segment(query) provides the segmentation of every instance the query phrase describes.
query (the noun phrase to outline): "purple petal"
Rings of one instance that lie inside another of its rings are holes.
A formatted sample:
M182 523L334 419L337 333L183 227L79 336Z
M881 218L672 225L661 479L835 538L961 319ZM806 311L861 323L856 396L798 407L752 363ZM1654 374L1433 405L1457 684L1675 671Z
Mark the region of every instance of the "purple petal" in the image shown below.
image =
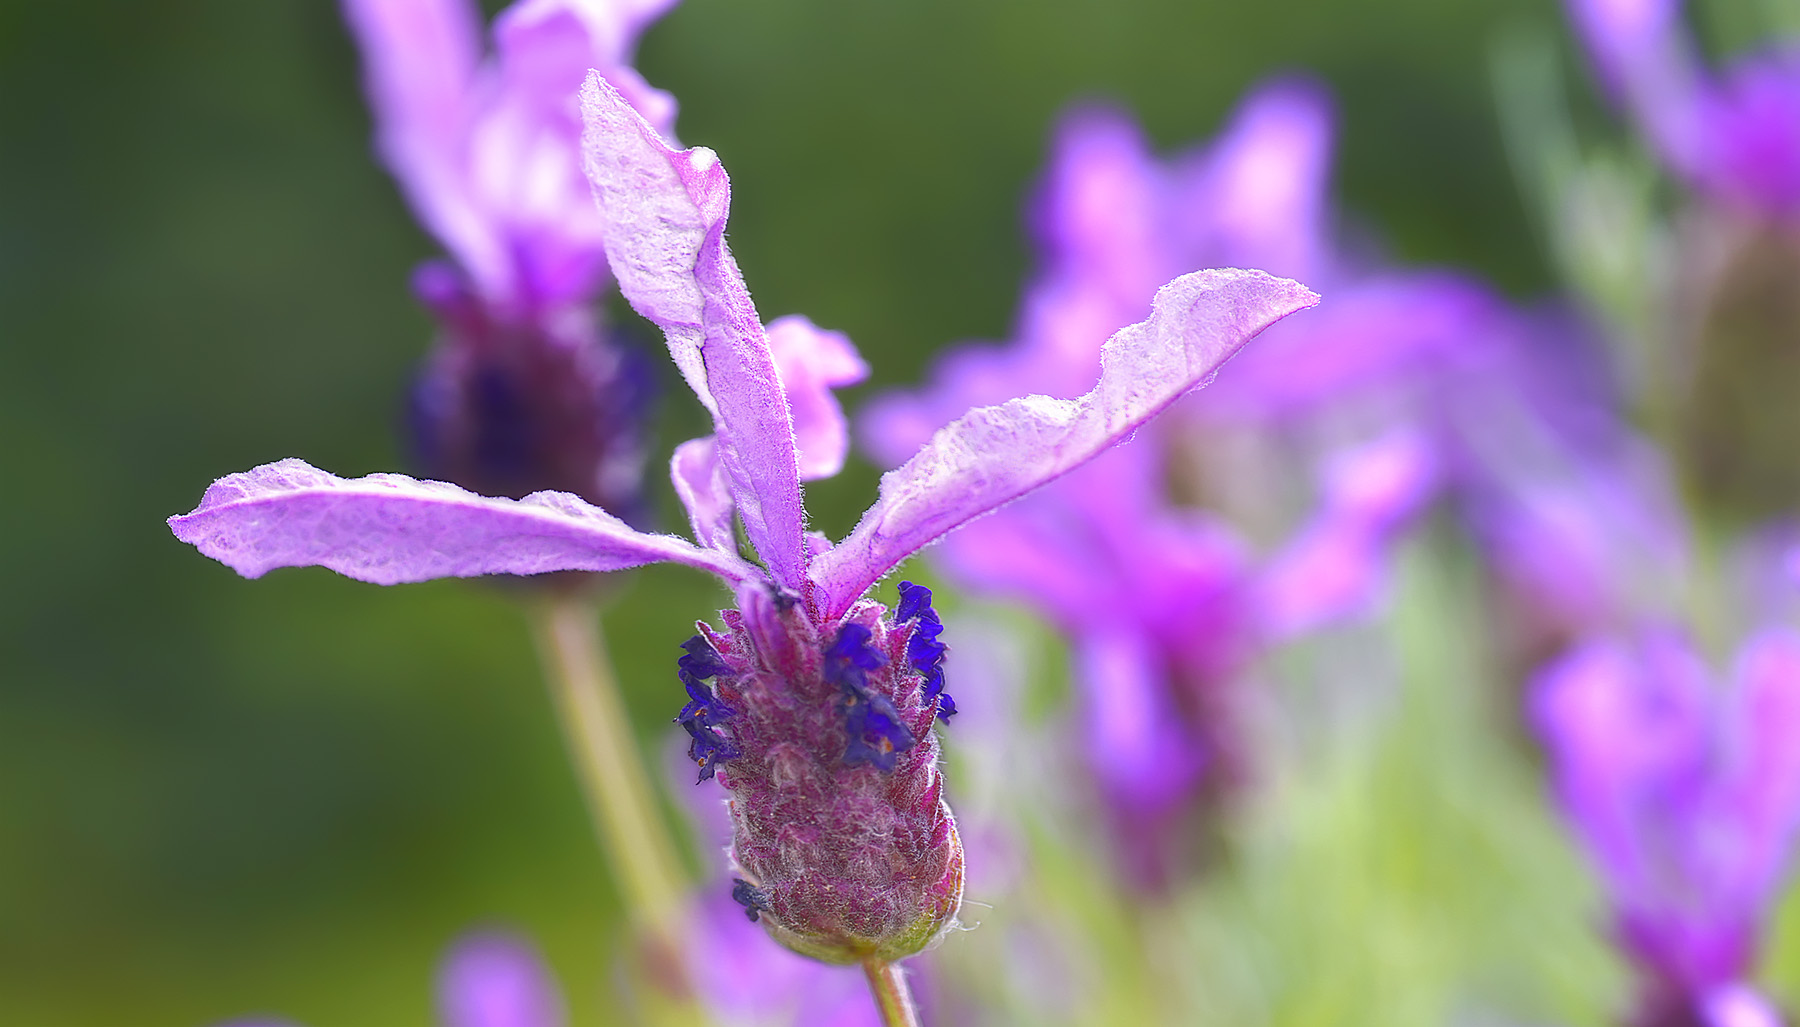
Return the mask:
M702 147L679 152L668 146L601 76L595 74L583 88L585 167L606 218L607 252L613 271L633 308L664 330L673 358L698 396L714 415L719 455L747 535L778 582L798 592L805 585L803 523L794 428L780 378L760 321L723 237L729 203L729 182L714 153Z
M1001 404L1023 390L1055 396L1060 390L1040 372L1047 363L1062 367L1066 363L1041 358L1035 348L1010 348L979 345L953 348L933 364L929 386L917 392L889 391L864 406L858 414L857 444L879 465L888 468L899 466L918 452L936 431L974 408ZM1116 329L1120 323L1095 324L1102 336ZM1097 371L1097 360L1082 360ZM1079 395L1079 388L1065 391L1068 396ZM1084 384L1093 382L1091 373Z
M553 306L590 297L604 279L603 221L580 169L581 123L575 97L589 69L602 59L580 4L565 0L544 0L513 5L497 18L494 27L497 61L481 119L472 129L468 154L470 180L490 215L503 229L520 277L512 287L522 303Z
M718 462L715 441L711 436L687 441L677 447L672 458L671 477L677 494L687 511L695 537L704 547L729 552L735 549L732 501Z
M1175 280L1158 292L1149 320L1119 331L1104 347L1101 379L1090 393L1073 401L1036 396L976 410L941 431L905 465L884 475L878 500L844 542L814 561L813 578L822 591L822 614L830 620L840 616L871 585L911 553L958 526L1069 472L1117 443L1185 393L1210 379L1220 365L1257 333L1281 317L1317 303L1317 296L1302 285L1255 271L1201 271Z
M1083 624L1095 609L1117 609L1134 598L1128 579L1110 549L1109 541L1074 504L1062 501L1066 491L1084 486L1087 468L1081 468L1030 502L1008 506L989 517L975 520L948 536L934 557L946 567L959 585L981 595L1003 597L1026 603L1070 631Z
M1573 824L1601 868L1616 899L1631 901L1654 893L1661 876L1655 867L1662 855L1646 848L1658 832L1654 819L1684 816L1672 784L1690 776L1704 765L1709 733L1708 696L1711 686L1697 657L1677 640L1665 637L1644 650L1611 641L1587 644L1546 671L1532 688L1532 719L1551 754L1558 792Z
M377 147L422 222L452 253L473 278L489 287L511 280L510 260L504 244L470 190L465 171L467 131L475 115L473 92L481 53L479 12L472 0L342 0L345 16L363 54L365 87L375 116Z
M675 562L711 571L730 581L740 581L752 571L732 554L701 549L678 537L638 532L618 518L567 493L538 492L519 500L478 496L452 485L385 473L344 480L293 458L223 478L212 485L195 511L168 520L176 537L252 579L283 566L323 566L358 580L386 584L491 574L534 574L560 570L611 571L657 562Z
M502 36L508 21L526 23L558 17L563 11L580 20L585 38L583 63L573 76L567 96L571 103L589 68L598 70L659 133L671 133L677 108L673 96L649 86L631 66L638 38L648 25L670 10L679 0L520 0L496 19L496 34Z
M1181 236L1190 250L1188 266L1223 263L1264 268L1276 274L1322 281L1330 274L1324 259L1328 184L1334 136L1333 114L1329 97L1319 85L1304 79L1282 78L1263 84L1243 101L1226 132L1181 175L1172 209Z
M1189 795L1205 761L1198 743L1182 729L1182 719L1172 702L1167 668L1150 639L1128 628L1113 630L1102 628L1077 640L1078 679L1085 693L1083 738L1087 741L1089 757L1112 799L1130 805L1138 814L1160 811Z
M444 1027L562 1027L566 1020L563 999L549 971L534 948L524 940L508 934L486 933L467 936L446 956L438 975L438 1006Z
M1770 630L1758 636L1746 645L1736 670L1737 686L1726 714L1721 788L1726 806L1723 814L1735 829L1737 848L1731 875L1753 904L1768 902L1792 851L1796 829L1800 827L1800 694L1800 638L1785 630Z
M1604 74L1616 82L1625 65L1660 46L1670 33L1677 30L1681 0L1568 0L1571 15L1587 44L1591 49Z
M1248 351L1202 401L1206 407L1245 417L1277 418L1301 415L1322 405L1342 401L1348 392L1401 388L1450 359L1475 359L1479 339L1499 309L1490 291L1467 279L1447 272L1381 276L1332 293L1332 300L1307 318L1279 325Z
M1046 184L1030 215L1045 251L1046 280L1034 286L1021 319L1021 336L1078 359L1064 362L1046 360L1037 367L1040 374L1057 375L1063 362L1074 386L1067 395L1079 394L1095 376L1099 346L1113 330L1142 318L1157 287L1175 271L1164 241L1163 177L1135 123L1125 113L1108 108L1077 108L1062 119ZM1016 383L1011 393L994 396L989 402L1001 402L1022 387L1055 395L1065 394L1052 382ZM1086 332L1069 322L1103 321Z
M1507 581L1536 611L1577 632L1612 629L1636 616L1673 606L1687 559L1677 505L1654 467L1642 464L1632 450L1598 457L1571 449L1516 461L1535 440L1514 436L1496 419L1481 423L1483 430L1494 429L1492 440L1476 440L1488 452L1476 455L1479 478L1471 492L1468 510L1473 527ZM1524 410L1517 413L1531 419L1536 411Z
M1571 14L1606 87L1627 104L1666 161L1683 174L1694 174L1705 160L1706 96L1691 45L1680 25L1679 0L1568 0Z
M819 328L802 315L788 315L768 324L766 335L791 408L798 455L799 474L802 480L826 479L840 472L850 444L845 414L831 389L857 384L868 376L869 369L845 334Z
M1735 983L1718 989L1701 1000L1701 1016L1704 1027L1783 1027L1784 1022L1779 1011L1770 1000L1746 984Z
M1267 628L1277 637L1287 637L1366 610L1377 599L1390 562L1389 549L1401 525L1417 513L1436 481L1436 457L1425 437L1404 428L1339 456L1330 467L1322 510L1272 562L1261 583L1259 602Z
M1792 50L1755 56L1739 62L1713 92L1706 110L1708 144L1705 165L1700 172L1701 184L1715 194L1765 212L1790 213L1800 208L1800 51Z

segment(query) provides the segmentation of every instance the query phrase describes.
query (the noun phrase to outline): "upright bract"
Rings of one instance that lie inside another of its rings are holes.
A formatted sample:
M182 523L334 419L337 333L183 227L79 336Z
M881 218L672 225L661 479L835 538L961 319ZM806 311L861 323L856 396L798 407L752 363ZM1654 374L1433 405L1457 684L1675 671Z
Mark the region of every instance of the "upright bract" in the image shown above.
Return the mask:
M912 459L883 478L880 496L851 534L835 545L805 529L801 474L834 469L841 452L843 424L825 390L857 367L843 337L787 321L782 346L773 348L724 241L729 181L708 149L676 150L596 72L583 89L586 165L603 218L605 251L627 300L666 333L674 361L714 420L715 434L678 447L671 470L699 543L639 531L570 495L540 494L521 501L478 497L451 486L386 475L345 482L292 461L220 480L193 513L170 521L178 536L252 577L278 565L317 564L381 583L454 575L608 569L668 560L712 570L734 588L738 607L688 645L679 667L691 701L681 714L703 775L712 770L731 793L741 900L784 944L824 960L881 964L918 951L952 921L960 900L962 855L939 777L932 721L944 712L936 617L923 590L905 590L900 609L891 614L865 593L920 546L1088 462L1205 380L1259 330L1317 300L1305 287L1255 271L1198 272L1161 288L1147 320L1118 332L1104 351L1098 384L1073 401L1034 396L972 411L933 436ZM739 555L734 516L761 564Z
M1618 941L1642 972L1644 984L1636 1021L1644 1027L1728 1026L1779 1023L1768 1004L1748 989L1761 927L1778 892L1800 817L1800 660L1800 639L1784 631L1765 632L1745 645L1728 688L1720 688L1683 637L1653 630L1628 639L1592 641L1549 668L1534 686L1532 718L1552 757L1557 788L1566 813L1603 877L1613 909Z
M413 391L408 419L416 458L424 472L483 493L518 498L540 489L573 492L629 520L639 521L650 377L640 356L609 341L593 307L608 285L601 220L579 167L580 119L574 98L589 67L602 68L647 116L666 129L675 114L672 98L646 85L628 65L636 35L673 0L520 0L495 19L493 57L482 59L479 12L470 0L344 0L345 13L363 52L367 90L375 115L378 148L424 226L447 248L452 260L427 262L415 274L413 289L439 322L439 341Z

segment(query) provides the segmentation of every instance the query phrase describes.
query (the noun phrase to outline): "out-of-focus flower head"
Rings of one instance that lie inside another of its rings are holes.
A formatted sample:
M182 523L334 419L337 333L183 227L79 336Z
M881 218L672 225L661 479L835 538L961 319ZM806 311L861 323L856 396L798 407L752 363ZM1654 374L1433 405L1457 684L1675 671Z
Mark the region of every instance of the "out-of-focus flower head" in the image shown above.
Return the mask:
M1759 933L1784 875L1800 815L1800 694L1800 638L1786 631L1767 630L1744 645L1728 687L1719 687L1684 637L1671 630L1644 630L1632 635L1591 641L1548 668L1533 685L1531 719L1551 755L1557 790L1566 814L1604 881L1613 910L1617 940L1644 976L1637 1022L1646 1027L1773 1025L1780 1019L1746 984L1758 953Z
M455 944L440 965L435 993L440 1027L564 1027L567 1017L563 998L556 981L535 947L527 940L511 932L483 931L466 935ZM278 1021L237 1021L225 1027L288 1027Z
M639 520L650 374L637 352L608 342L593 309L608 283L601 218L581 169L578 91L589 68L599 68L654 124L667 131L676 111L671 97L648 86L629 64L637 35L674 0L521 0L497 16L492 55L483 56L480 14L471 0L344 0L344 11L362 51L378 149L422 223L449 252L451 260L427 262L414 276L414 291L440 322L439 341L412 393L408 421L417 462L426 473L486 494L520 497L544 489L574 492L634 521Z
M1568 0L1571 15L1606 87L1626 106L1662 161L1679 176L1712 197L1772 216L1800 214L1800 41L1790 40L1738 60L1720 74L1704 69L1683 26L1679 0Z
M518 936L496 932L481 932L464 937L447 956L439 971L437 997L440 1020L444 1027L562 1027L567 1020L563 999L552 975L533 946Z
M346 481L292 459L219 480L194 512L170 520L177 536L250 577L279 566L317 565L381 584L448 576L618 569L654 562L680 563L714 572L737 593L722 630L703 624L677 664L690 701L680 714L703 778L714 774L732 795L737 900L786 946L825 961L889 963L920 950L949 926L960 904L963 858L938 770L934 721L952 710L942 695L940 624L926 589L905 583L893 612L866 595L895 565L944 534L1069 472L1109 449L1189 391L1268 324L1317 301L1306 287L1256 271L1198 272L1160 289L1147 319L1113 336L1096 386L1076 400L1034 396L968 412L883 479L879 498L838 544L806 529L801 478L835 471L843 453L844 422L826 390L859 367L843 338L796 321L788 343L774 347L724 241L730 185L714 153L703 148L676 151L596 72L583 89L587 170L603 215L605 251L628 301L664 332L677 367L713 417L715 434L678 446L670 471L697 540L645 533L566 493L539 493L514 501L391 474ZM760 564L739 551L738 523Z
M1338 439L1319 460L1318 503L1274 554L1260 556L1224 519L1173 500L1170 485L1189 450L1208 447L1221 423L1271 425L1271 435L1354 392L1404 391L1431 354L1447 348L1491 304L1479 289L1449 275L1391 276L1359 283L1332 250L1326 192L1334 124L1324 91L1303 79L1278 79L1251 93L1214 144L1158 161L1128 116L1108 108L1078 107L1060 125L1046 181L1028 209L1042 259L1008 345L959 347L941 359L924 391L878 398L861 419L861 442L880 463L893 465L969 403L990 402L1022 384L1055 395L1073 395L1100 367L1100 345L1120 326L1140 317L1159 283L1189 268L1214 264L1265 266L1338 287L1309 318L1274 326L1205 392L1183 402L1179 427L1159 426L1033 497L970 526L939 549L940 563L971 590L1027 601L1071 638L1087 754L1116 825L1129 878L1152 887L1170 879L1197 795L1220 792L1243 775L1229 683L1259 646L1365 611L1380 596L1388 548L1400 528L1427 500L1440 474L1436 443L1396 418Z

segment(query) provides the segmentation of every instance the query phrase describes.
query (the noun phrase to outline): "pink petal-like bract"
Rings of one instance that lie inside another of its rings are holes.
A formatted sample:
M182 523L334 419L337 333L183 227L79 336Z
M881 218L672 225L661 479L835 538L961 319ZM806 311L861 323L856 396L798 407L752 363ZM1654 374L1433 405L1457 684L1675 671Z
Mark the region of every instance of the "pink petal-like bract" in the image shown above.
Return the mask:
M880 496L847 538L814 561L812 571L824 617L835 618L900 561L955 527L1015 499L1077 467L1118 442L1188 391L1205 383L1244 343L1283 316L1316 304L1318 296L1300 284L1261 272L1232 269L1194 272L1159 289L1148 320L1119 331L1103 348L1101 379L1088 394L1074 400L1028 397L973 411L939 431L909 462L883 476Z
M567 493L539 492L520 500L482 497L452 485L386 473L348 480L317 469L295 458L218 479L193 512L169 519L176 537L250 578L281 566L323 566L352 578L382 585L491 574L527 575L562 570L611 571L657 562L673 562L708 570L730 581L743 580L752 570L732 555L700 548L679 537L639 532L618 518Z
M798 593L804 587L804 520L794 428L782 382L760 320L723 236L729 205L729 181L715 155L708 149L675 150L597 73L590 76L580 95L587 128L584 140L585 167L606 220L605 237L608 258L623 293L637 311L664 330L670 351L691 387L715 417L718 453L748 537L778 583Z
M791 408L801 480L817 480L833 476L841 470L849 448L849 429L843 410L832 389L856 384L867 378L869 369L845 334L820 328L802 315L788 315L767 325L768 342L783 380Z

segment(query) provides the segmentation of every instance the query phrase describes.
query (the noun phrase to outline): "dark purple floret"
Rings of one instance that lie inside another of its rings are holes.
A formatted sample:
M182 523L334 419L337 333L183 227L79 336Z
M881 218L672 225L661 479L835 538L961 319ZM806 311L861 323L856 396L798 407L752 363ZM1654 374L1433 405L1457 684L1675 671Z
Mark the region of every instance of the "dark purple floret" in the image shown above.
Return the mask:
M927 701L936 700L938 719L946 721L958 712L954 700L944 692L945 680L942 663L948 647L939 639L943 629L941 619L931 605L932 592L929 588L905 580L899 584L900 601L895 611L895 623L902 624L917 618L917 623L907 643L907 657L909 664L924 677L924 695Z
M654 384L648 363L637 350L600 331L581 312L551 313L529 318L504 318L489 310L454 269L434 262L415 275L415 290L440 323L439 341L410 394L407 421L415 457L423 472L485 494L518 498L543 489L571 492L631 521L643 520L642 473L647 419Z
M898 711L890 701L877 694L856 699L848 699L842 704L848 737L844 758L846 764L867 763L884 771L894 771L899 755L913 747L918 740L900 720Z
M731 740L714 728L690 721L681 724L691 737L689 755L699 768L697 783L713 778L718 763L739 757L742 753Z
M760 889L741 878L733 880L732 898L744 907L747 918L754 922L759 920L761 913L771 910L767 895Z
M717 763L741 755L733 742L716 729L738 712L722 701L704 680L731 674L729 665L705 637L697 634L683 644L684 654L678 661L678 675L691 699L675 718L691 736L689 755L700 768L699 782L713 777Z
M931 610L932 593L929 588L909 581L902 581L898 586L900 600L894 610L894 619L896 623L903 623Z
M850 622L841 628L836 641L824 654L823 675L826 681L835 685L844 693L839 706L844 715L847 738L844 761L850 764L866 762L884 771L893 771L898 756L916 744L917 739L903 722L893 702L868 686L867 673L886 666L887 659L871 645L872 633L865 625Z
M881 669L887 662L886 658L871 645L872 631L862 624L848 623L841 628L835 642L824 654L823 675L826 681L836 685L848 695L868 694L867 672Z
M722 657L707 639L700 635L695 635L681 645L686 654L678 659L678 675L691 699L676 719L682 723L695 722L707 726L717 726L734 715L737 711L723 702L703 681L707 679L731 674L731 670Z

